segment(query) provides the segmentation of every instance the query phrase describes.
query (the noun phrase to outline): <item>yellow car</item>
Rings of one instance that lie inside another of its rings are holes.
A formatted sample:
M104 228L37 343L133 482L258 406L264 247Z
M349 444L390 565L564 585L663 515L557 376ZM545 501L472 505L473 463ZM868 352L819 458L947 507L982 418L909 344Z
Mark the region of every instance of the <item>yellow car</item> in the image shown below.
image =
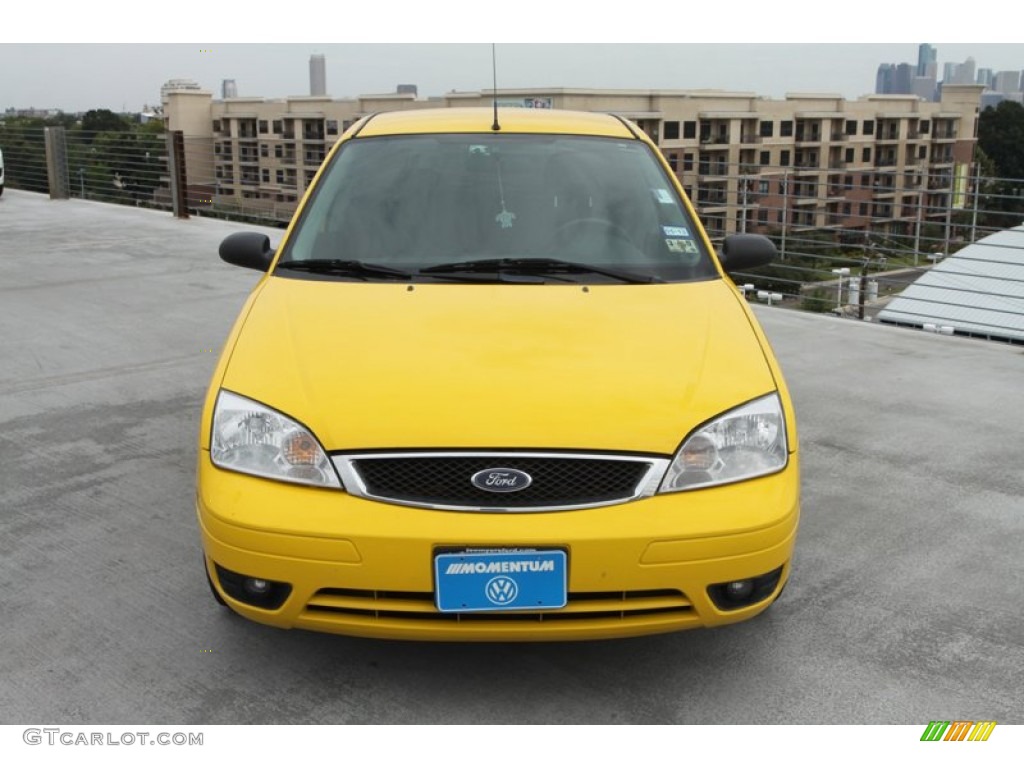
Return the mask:
M654 144L629 121L603 114L505 108L424 110L370 116L353 125L332 150L275 251L262 233L238 233L221 243L223 260L264 271L227 338L202 413L197 480L197 512L209 581L217 599L244 617L265 624L379 638L457 641L539 641L612 638L722 625L752 618L776 600L789 575L799 516L797 435L790 395L763 332L727 272L768 263L776 251L767 238L734 234L716 255L686 196Z

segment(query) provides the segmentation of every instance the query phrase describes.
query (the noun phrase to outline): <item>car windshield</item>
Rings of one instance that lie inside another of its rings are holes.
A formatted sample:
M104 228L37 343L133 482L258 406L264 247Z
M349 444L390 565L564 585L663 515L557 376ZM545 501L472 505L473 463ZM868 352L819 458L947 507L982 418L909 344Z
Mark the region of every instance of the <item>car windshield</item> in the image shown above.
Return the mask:
M615 281L617 274L641 278L641 282L709 279L718 276L695 227L664 170L649 147L641 141L564 135L451 134L376 137L350 140L340 149L323 175L290 240L280 263L312 262L300 270L288 270L290 277L309 277L316 262L329 266L340 261L359 263L358 279L390 279L364 270L364 265L385 266L411 274L411 279L455 279L461 274L509 271L548 276L555 281ZM353 279L353 269L324 269L338 279Z

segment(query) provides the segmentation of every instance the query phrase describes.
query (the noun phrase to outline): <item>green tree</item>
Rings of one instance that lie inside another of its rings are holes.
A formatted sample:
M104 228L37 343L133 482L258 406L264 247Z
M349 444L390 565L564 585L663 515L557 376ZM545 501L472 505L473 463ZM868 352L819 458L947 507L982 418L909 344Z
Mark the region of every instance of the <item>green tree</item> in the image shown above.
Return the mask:
M980 114L978 129L978 146L987 158L991 159L997 176L1017 180L1024 179L1024 105L1017 102L1007 100L1000 103L995 107L988 107Z
M83 115L81 123L82 131L91 137L102 132L121 132L130 130L133 125L129 121L107 109L90 110Z

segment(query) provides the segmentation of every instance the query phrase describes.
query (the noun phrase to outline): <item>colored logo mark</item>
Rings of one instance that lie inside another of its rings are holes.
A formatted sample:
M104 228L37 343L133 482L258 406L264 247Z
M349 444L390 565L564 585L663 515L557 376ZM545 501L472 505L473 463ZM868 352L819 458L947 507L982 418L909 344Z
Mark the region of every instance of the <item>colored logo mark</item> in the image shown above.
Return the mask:
M992 732L997 724L995 721L931 721L926 728L920 740L925 741L987 741Z

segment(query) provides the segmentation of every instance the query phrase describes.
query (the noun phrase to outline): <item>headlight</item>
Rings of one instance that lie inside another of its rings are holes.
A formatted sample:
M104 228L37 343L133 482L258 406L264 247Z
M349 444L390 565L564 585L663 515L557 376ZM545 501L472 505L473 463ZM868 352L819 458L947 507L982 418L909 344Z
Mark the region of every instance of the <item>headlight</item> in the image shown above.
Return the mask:
M212 462L218 467L268 478L310 485L341 488L338 477L323 449L310 431L291 419L259 403L223 390L218 395L214 412L210 453Z
M777 472L785 467L788 459L785 421L779 396L773 393L728 412L695 431L684 443L675 456L659 489L659 493L685 490L734 482Z

